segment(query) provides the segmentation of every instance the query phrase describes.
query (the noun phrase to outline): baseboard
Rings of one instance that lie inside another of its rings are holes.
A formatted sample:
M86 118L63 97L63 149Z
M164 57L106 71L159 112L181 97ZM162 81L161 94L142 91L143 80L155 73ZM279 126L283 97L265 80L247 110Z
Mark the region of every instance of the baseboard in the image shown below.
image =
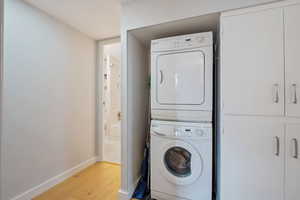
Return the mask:
M119 200L130 200L131 199L131 195L129 195L129 193L127 191L119 190Z
M105 161L101 161L98 163L104 163L117 166L122 166L120 165L122 164L113 162Z
M97 156L96 158L96 162L102 162L103 161L102 158L103 157Z
M95 157L81 163L78 165L54 177L49 179L43 183L29 190L18 196L11 199L12 200L30 200L35 197L39 195L48 190L54 186L60 183L66 179L81 171L86 168L95 163L96 163L97 158Z
M131 200L132 198L132 196L138 183L140 178L138 179L137 179L135 184L128 190L130 191L125 191L121 189L119 191L119 200Z

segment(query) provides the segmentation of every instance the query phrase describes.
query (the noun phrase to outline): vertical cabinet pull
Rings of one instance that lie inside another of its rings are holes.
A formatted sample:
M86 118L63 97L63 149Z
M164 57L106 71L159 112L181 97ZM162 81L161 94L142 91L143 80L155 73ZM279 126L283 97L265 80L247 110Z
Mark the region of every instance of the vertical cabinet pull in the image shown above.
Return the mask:
M163 72L164 71L160 70L160 84L164 83L163 82L164 77L163 76Z
M292 157L296 159L298 158L298 140L295 138L293 138L292 141Z
M278 136L274 137L274 154L277 156L281 155L280 154L280 140Z
M279 103L279 84L274 84L273 87L273 102L275 103Z
M297 104L298 100L297 99L297 85L296 84L292 84L292 101L290 101L294 104Z

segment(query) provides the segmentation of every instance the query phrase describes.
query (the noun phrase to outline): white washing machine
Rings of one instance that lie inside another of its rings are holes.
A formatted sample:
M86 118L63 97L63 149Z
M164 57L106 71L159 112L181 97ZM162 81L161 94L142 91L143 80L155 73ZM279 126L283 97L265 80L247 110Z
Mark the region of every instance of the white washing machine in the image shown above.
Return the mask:
M212 86L213 68L213 36L212 32L205 32L207 33L202 33L179 36L154 40L151 43L151 107L152 119L158 119L180 121L191 121L196 122L205 121L212 122L212 94L213 90Z
M212 125L209 123L190 123L178 122L152 121L151 128L151 198L159 200L212 200Z

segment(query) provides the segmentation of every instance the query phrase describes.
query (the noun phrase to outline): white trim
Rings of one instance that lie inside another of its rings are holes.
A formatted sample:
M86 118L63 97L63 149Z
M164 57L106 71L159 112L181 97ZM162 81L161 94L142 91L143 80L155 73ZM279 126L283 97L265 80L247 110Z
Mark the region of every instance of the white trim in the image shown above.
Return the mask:
M90 159L85 161L74 167L65 171L62 173L52 178L51 178L39 185L30 189L22 194L15 197L10 200L30 200L35 197L39 195L48 190L54 186L62 182L68 178L81 171L85 169L95 163L96 163L96 157L94 157Z
M129 180L128 179L128 175L130 172L128 161L129 160L128 149L128 144L129 138L128 140L129 135L127 134L128 132L128 103L127 105L128 99L128 84L127 80L128 76L127 64L128 66L127 60L128 60L127 56L128 42L127 43L128 37L128 32L122 26L121 41L121 94L121 146L121 191L128 191L128 184Z
M102 157L101 156L97 156L96 158L96 162L103 162Z
M128 192L127 191L119 190L119 200L130 200L130 196Z
M0 0L0 178L1 180L2 174L2 145L2 139L3 135L1 126L2 127L3 127L2 124L2 101L3 83L3 75L4 61L3 63L4 58L3 53L4 45L4 0ZM1 198L2 190L2 185L0 180L0 198Z
M134 185L131 187L129 191L125 191L121 189L119 191L119 200L131 200L132 198L132 196L138 183L140 179L140 176L136 181Z

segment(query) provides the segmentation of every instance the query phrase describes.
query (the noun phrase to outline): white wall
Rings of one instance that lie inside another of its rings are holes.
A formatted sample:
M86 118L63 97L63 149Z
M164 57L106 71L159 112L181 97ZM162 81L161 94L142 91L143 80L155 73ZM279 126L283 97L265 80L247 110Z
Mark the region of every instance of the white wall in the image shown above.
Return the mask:
M21 0L5 0L5 18L4 75L3 108L2 116L3 120L2 135L2 174L1 183L3 191L1 200L8 200L79 164L95 156L95 132L94 128L95 114L94 90L95 72L95 42L91 39L52 19L38 10L27 5Z
M122 134L121 132L122 140L122 180L120 194L122 199L129 199L136 185L137 181L140 176L140 169L144 151L146 137L146 133L147 119L146 121L149 95L148 80L148 49L135 37L130 33L128 33L127 40L124 41L122 48L127 47L128 49L128 57L122 57L123 68L125 62L128 67L127 69L122 68L122 112L124 117L122 119Z
M128 1L128 3L123 3L122 8L122 27L129 30L142 27L158 24L171 21L192 17L233 9L259 4L275 1L277 0L150 0L138 0L134 1Z

